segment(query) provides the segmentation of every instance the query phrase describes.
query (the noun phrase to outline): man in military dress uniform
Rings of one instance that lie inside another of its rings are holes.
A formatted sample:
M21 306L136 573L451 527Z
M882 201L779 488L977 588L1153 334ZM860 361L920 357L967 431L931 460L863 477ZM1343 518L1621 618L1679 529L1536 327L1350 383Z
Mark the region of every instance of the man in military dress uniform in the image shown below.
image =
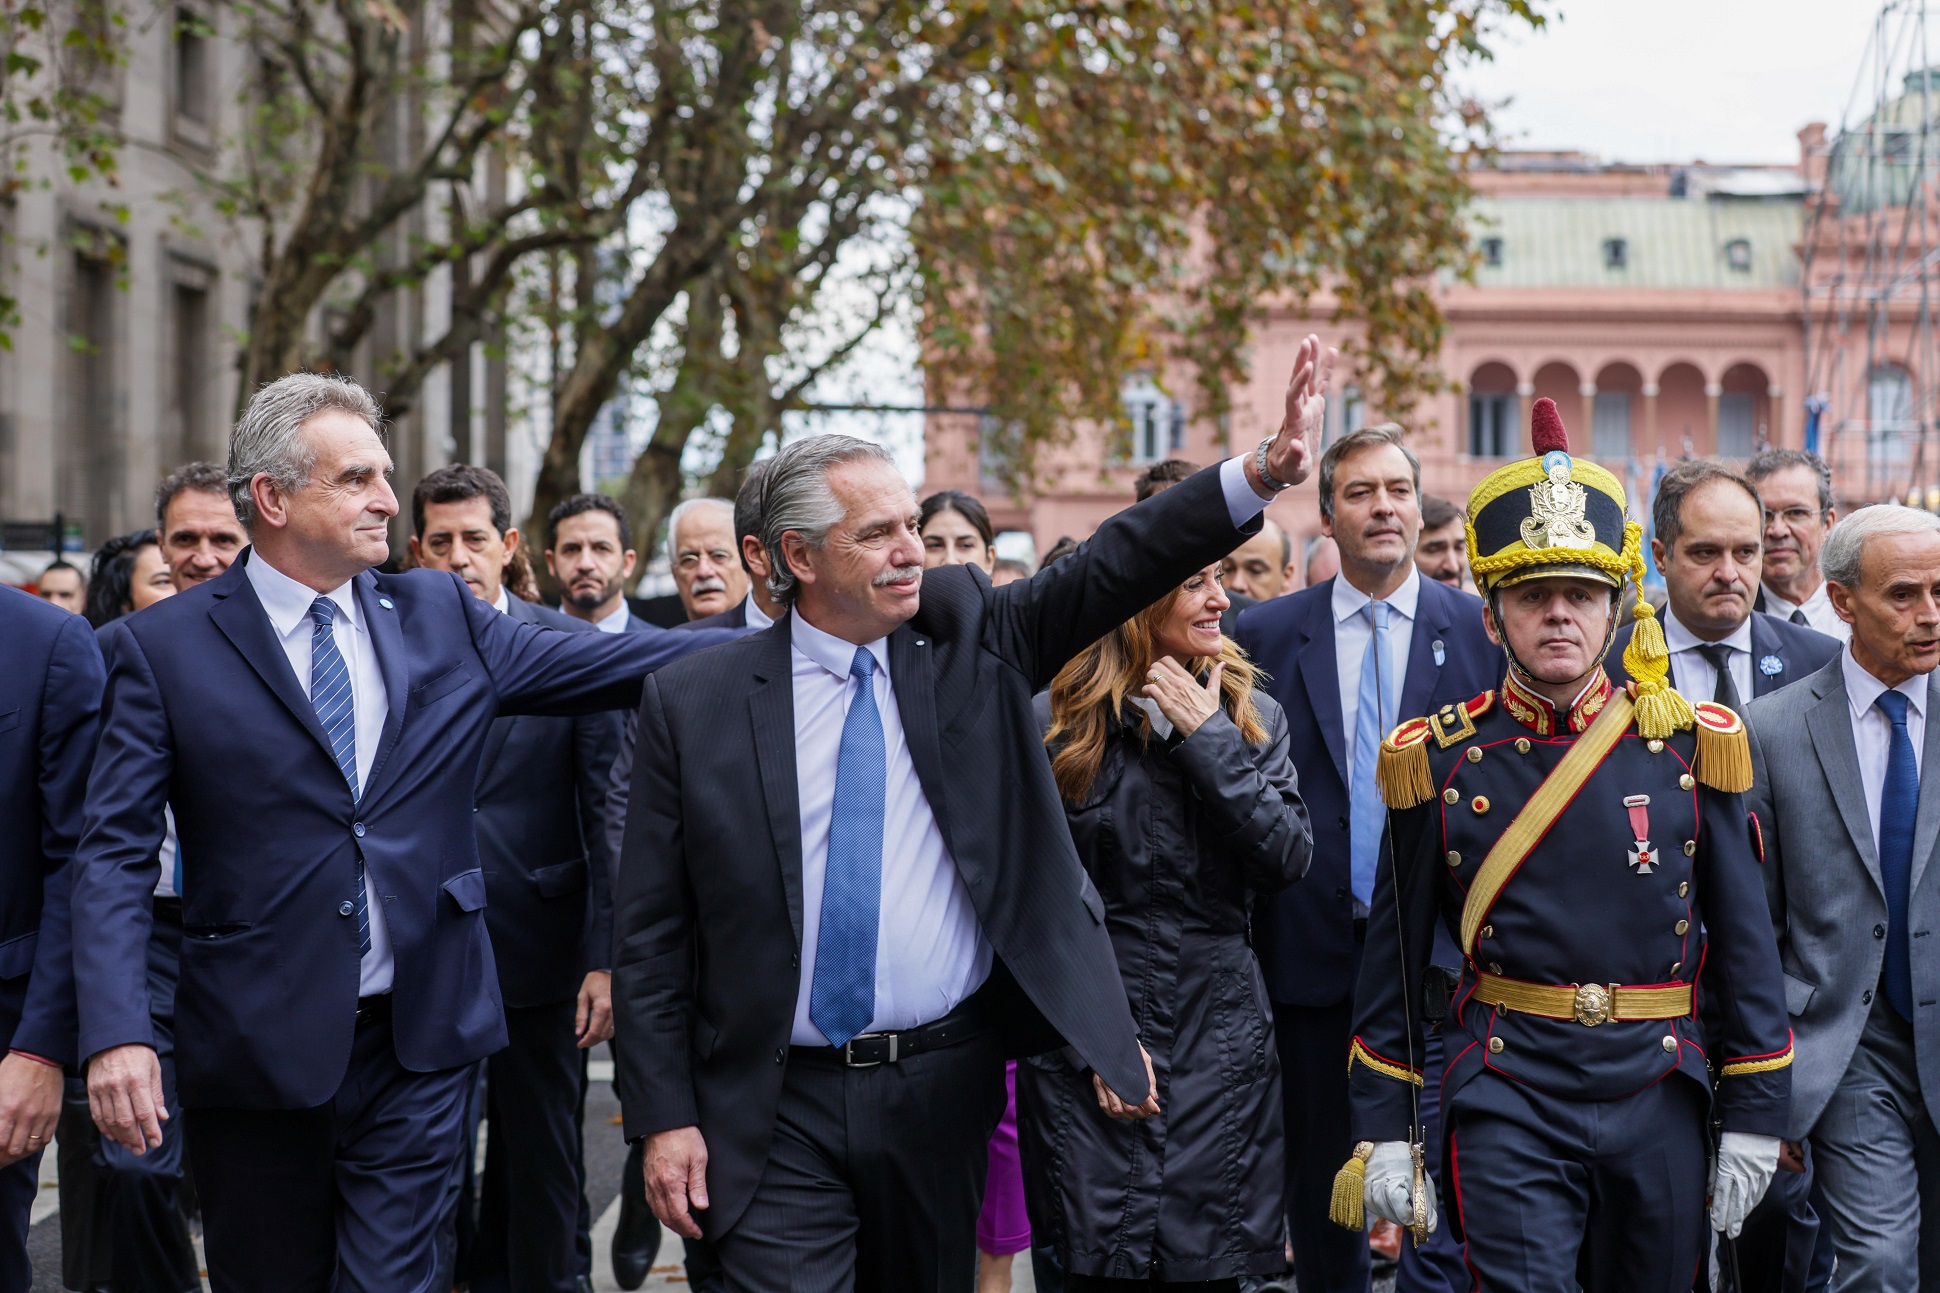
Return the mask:
M1667 650L1648 603L1641 602L1624 664L1633 682L1616 689L1603 669L1627 577L1641 578L1640 526L1627 522L1623 487L1596 464L1573 458L1552 401L1538 400L1531 423L1536 456L1498 469L1470 497L1467 540L1490 634L1508 656L1502 689L1401 725L1384 744L1378 779L1390 810L1389 845L1372 905L1350 1059L1356 1153L1336 1187L1336 1213L1351 1223L1355 1205L1424 1232L1436 1223L1436 1202L1419 1182L1416 1025L1435 996L1428 964L1435 921L1445 921L1464 957L1444 1026L1444 1201L1480 1289L1683 1293L1700 1259L1708 1184L1711 1226L1733 1236L1771 1179L1785 1126L1792 1054L1782 980L1759 867L1761 842L1740 797L1752 780L1744 725L1728 707L1687 701L1667 684ZM1709 1036L1696 1008L1701 994L1718 1033Z

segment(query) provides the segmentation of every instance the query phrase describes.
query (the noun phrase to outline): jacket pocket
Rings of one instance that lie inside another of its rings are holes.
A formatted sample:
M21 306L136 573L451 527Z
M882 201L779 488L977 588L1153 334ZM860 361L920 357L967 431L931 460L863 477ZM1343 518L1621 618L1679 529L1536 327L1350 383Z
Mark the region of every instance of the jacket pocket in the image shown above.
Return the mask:
M19 708L5 710L0 710L0 734L18 726L20 713Z
M718 1040L718 1031L703 1017L696 1013L694 1023L692 1042L694 1057L701 1062L711 1058Z
M32 969L37 948L38 931L34 930L0 943L0 980L10 980L28 974Z
M444 882L442 887L453 900L461 911L469 913L483 910L487 901L485 880L482 869L473 869L453 876Z
M189 924L184 925L184 935L187 939L205 942L214 941L246 932L254 927L251 922L232 921Z
M1103 902L1088 874L1083 874L1081 878L1080 898L1096 923L1104 925L1106 915Z
M423 708L441 699L463 685L470 677L469 671L464 664L456 664L437 676L410 689L410 707Z
M582 856L568 861L537 869L533 873L533 879L540 895L545 898L554 898L584 892L588 886L588 861Z
M1786 972L1784 979L1787 1010L1789 1015L1798 1016L1804 1013L1816 992L1816 985L1809 983Z

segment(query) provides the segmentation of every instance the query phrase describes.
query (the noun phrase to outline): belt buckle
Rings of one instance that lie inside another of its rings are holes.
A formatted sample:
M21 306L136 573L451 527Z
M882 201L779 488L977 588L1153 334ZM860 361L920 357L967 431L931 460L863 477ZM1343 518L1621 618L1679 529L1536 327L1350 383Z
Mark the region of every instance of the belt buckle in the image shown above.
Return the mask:
M898 1061L899 1038L895 1032L883 1033L859 1034L842 1046L842 1057L844 1066L853 1069L864 1069L881 1066L885 1062L893 1064ZM859 1061L854 1058L853 1047L856 1041L877 1039L887 1036L889 1053L886 1061Z
M1593 1027L1608 1021L1611 1017L1612 1003L1612 991L1603 984L1580 984L1576 989L1573 1008L1574 1019L1583 1026Z

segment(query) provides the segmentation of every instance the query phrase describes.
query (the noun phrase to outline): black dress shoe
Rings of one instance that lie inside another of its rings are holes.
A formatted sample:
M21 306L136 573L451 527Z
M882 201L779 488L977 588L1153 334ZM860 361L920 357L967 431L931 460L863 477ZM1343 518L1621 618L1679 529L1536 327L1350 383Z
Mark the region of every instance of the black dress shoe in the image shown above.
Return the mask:
M613 1273L620 1288L629 1291L641 1288L658 1254L662 1230L646 1202L644 1175L644 1140L630 1147L620 1189L620 1211L611 1249Z

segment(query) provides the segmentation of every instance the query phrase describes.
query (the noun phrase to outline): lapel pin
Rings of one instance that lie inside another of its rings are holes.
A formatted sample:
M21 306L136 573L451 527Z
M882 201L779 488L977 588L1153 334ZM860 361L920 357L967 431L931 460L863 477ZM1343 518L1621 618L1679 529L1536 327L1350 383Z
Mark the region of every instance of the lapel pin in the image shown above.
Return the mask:
M1445 648L1442 640L1436 639L1431 644L1431 649L1435 665L1438 669L1445 664Z
M1762 657L1759 662L1760 672L1769 677L1777 676L1784 671L1785 665L1781 658L1774 654L1769 654Z
M394 609L393 602L387 597L378 597L378 605L382 608L388 610Z

